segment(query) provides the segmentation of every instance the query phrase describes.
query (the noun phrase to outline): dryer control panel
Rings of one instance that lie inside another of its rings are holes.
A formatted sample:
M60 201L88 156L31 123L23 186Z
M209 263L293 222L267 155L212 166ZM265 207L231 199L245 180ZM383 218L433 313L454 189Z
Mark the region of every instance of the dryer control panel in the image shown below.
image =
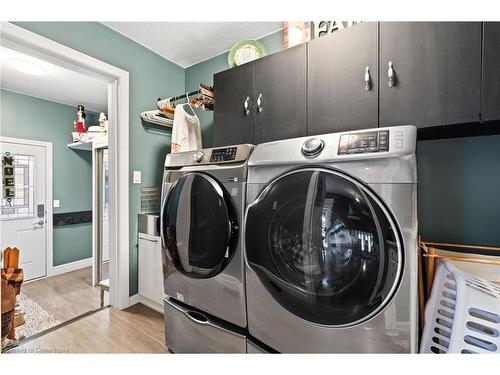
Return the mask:
M378 131L348 134L342 134L339 141L338 155L383 152L389 151L389 130Z
M211 153L210 160L211 163L216 162L227 161L231 161L235 160L237 151L237 147L229 147L225 148L222 148L212 149Z

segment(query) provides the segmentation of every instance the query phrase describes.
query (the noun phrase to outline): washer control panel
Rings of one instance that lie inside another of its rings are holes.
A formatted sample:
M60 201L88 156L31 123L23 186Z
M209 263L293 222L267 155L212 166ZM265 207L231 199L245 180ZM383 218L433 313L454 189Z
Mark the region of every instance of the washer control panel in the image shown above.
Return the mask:
M348 134L342 134L340 138L338 151L338 155L384 152L389 151L389 130L378 131Z
M210 159L210 163L217 162L232 161L236 159L237 147L226 147L228 148L224 148L212 149Z

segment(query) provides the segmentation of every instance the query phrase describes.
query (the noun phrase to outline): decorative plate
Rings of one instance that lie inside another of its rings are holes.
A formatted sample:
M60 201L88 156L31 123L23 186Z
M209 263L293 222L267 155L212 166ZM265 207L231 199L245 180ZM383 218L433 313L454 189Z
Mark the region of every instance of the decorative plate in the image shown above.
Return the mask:
M228 62L230 67L238 66L251 61L255 60L268 54L264 46L259 41L253 40L244 40L237 43L233 46L229 52L228 57Z

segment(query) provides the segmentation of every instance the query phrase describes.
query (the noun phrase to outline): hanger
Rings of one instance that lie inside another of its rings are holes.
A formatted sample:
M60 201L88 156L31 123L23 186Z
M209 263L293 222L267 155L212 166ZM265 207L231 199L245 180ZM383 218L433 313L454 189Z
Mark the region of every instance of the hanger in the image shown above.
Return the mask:
M189 102L189 92L186 92L186 98L187 102L183 105L183 107L187 114L194 116L195 114ZM186 105L187 103L187 107Z

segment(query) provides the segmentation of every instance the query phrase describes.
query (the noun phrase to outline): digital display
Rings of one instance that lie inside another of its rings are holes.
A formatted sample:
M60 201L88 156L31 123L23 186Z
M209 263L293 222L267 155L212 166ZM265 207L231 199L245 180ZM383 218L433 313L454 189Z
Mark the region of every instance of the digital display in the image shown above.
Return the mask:
M351 154L389 151L389 130L382 130L384 131L379 131L364 133L345 134L340 137L338 155Z
M214 162L229 161L235 160L237 151L237 147L231 147L227 148L213 149L211 153L210 162Z

